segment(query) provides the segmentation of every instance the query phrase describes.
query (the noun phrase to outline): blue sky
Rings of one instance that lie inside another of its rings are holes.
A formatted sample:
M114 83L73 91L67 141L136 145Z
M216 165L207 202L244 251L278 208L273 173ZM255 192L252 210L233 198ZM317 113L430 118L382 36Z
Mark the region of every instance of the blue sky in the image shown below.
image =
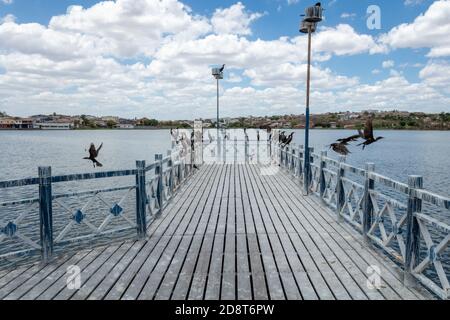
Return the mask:
M158 4L155 0L120 0L107 2L88 0L12 0L0 0L0 83L6 83L0 91L0 110L21 115L44 112L115 114L126 116L149 116L164 119L206 117L214 115L214 88L208 70L213 64L227 63L226 75L221 87L225 116L300 113L304 98L304 82L306 38L297 31L303 9L316 1L275 0L233 1L165 0ZM325 17L314 37L312 104L315 112L374 109L400 109L435 112L449 111L449 72L450 40L446 40L450 31L450 4L448 0L435 1L429 0L332 0L322 2ZM381 11L381 29L371 30L366 26L368 5L378 5ZM432 26L423 35L413 31ZM441 28L433 30L438 23Z

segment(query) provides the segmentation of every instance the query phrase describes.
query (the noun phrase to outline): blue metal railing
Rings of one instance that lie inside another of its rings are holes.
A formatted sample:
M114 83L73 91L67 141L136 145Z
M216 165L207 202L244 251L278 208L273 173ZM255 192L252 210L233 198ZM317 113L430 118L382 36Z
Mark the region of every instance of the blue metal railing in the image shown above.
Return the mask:
M416 279L434 293L445 300L450 297L449 277L450 273L450 253L448 249L450 242L450 226L439 218L434 217L438 211L445 217L450 217L450 199L423 189L423 179L419 176L409 176L406 184L376 173L374 164L367 162L365 170L345 163L345 157L341 157L337 160L327 157L327 152L314 153L314 149L310 148L311 159L310 166L311 177L308 190L320 198L322 203L333 209L338 221L348 223L362 235L366 243L376 245L393 260L403 266L405 285L413 285ZM304 151L302 146L281 147L274 142L271 147L273 160L294 175L302 185L305 181L302 168Z
M161 154L155 155L155 161L149 165L142 161L136 161L136 169L110 171L52 176L50 167L39 167L37 178L29 178L16 180L0 181L0 190L15 190L20 187L31 186L38 186L39 194L37 198L22 199L0 202L0 208L7 209L7 214L0 218L0 244L7 242L0 251L0 258L5 258L27 253L39 251L44 262L49 261L53 255L55 246L61 247L69 243L82 241L128 230L136 230L137 238L145 238L148 227L155 217L161 214L180 185L190 177L193 172L192 161L189 161L192 153L181 156L179 149L169 150L166 157ZM100 189L66 192L54 194L53 185L64 183L91 180L134 176L135 183ZM106 195L123 192L120 198L113 201L106 199ZM54 213L55 209L62 209L63 217L55 218ZM33 214L31 206L37 206L37 214ZM130 202L135 202L134 208L128 210ZM84 198L84 201L73 201L73 197L79 199ZM106 211L105 216L100 215L100 211ZM75 229L82 229L82 232L74 232ZM18 215L12 217L17 211Z

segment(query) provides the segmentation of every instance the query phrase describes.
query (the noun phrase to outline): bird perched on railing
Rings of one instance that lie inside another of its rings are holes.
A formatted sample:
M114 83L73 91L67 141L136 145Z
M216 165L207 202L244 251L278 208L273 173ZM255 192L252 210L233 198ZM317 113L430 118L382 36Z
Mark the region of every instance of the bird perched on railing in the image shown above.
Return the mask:
M283 132L280 132L278 136L278 140L279 144L283 144L284 142L287 138L285 135L285 131L281 131Z
M293 139L294 132L292 132L283 142L283 146L285 147L291 143Z
M97 150L94 144L95 143L91 143L89 150L89 157L85 157L82 159L91 160L93 163L94 169L97 165L97 167L102 167L103 165L98 161L96 159L98 156L99 152L101 149L103 145L103 143L102 142L98 149Z
M289 145L292 141L294 133L295 132L290 133L290 135L288 136L285 135L285 131L284 131L280 133L279 138L279 143L281 146L285 146Z
M219 72L223 72L225 67L225 64L223 64L221 68L220 67Z

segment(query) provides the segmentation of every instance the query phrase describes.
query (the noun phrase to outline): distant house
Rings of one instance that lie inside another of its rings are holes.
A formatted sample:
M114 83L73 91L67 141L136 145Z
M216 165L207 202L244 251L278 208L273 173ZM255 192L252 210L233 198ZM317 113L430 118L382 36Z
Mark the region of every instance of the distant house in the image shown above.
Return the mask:
M0 118L0 129L12 129L14 128L15 120L11 118Z
M135 126L132 124L124 123L120 123L115 126L118 129L134 129Z
M7 117L9 118L0 118L0 128L3 129L32 129L33 127L33 120L29 118L11 118Z
M335 129L337 128L337 123L335 122L330 122L330 128Z
M109 122L109 121L118 123L119 121L119 117L115 116L105 116L100 118L102 121Z
M61 122L43 122L41 123L35 123L33 126L33 128L37 129L46 130L69 130L74 128L74 124L73 123Z

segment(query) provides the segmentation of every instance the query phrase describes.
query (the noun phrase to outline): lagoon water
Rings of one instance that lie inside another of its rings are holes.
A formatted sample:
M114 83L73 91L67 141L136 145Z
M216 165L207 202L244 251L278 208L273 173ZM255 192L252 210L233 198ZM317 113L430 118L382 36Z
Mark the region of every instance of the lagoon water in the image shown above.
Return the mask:
M134 169L136 160L146 160L148 164L154 161L154 154L159 153L165 154L172 144L169 130L81 130L79 131L0 131L0 181L36 177L38 166L52 166L52 175L93 172L103 170ZM351 154L346 158L349 163L362 168L366 162L375 162L377 172L405 183L408 175L416 174L424 176L424 187L443 196L450 196L450 132L424 131L377 131L376 135L386 137L362 151L360 147L350 146ZM23 213L27 216L21 223L22 231L35 241L39 240L38 219L38 207L36 203L32 205L0 206L0 226ZM57 194L134 185L134 176L130 177L113 178L54 184L52 193ZM61 205L54 205L54 231L57 235L63 229L73 212L89 202L89 196L64 200L69 212ZM323 150L336 139L354 134L353 130L311 130L311 145L318 151ZM37 185L19 188L0 189L0 202L37 198ZM94 224L99 225L109 213L109 207L98 201L92 203L85 211L91 218ZM104 144L98 159L105 167L95 169L90 161L83 160L91 142ZM122 205L130 219L134 219L135 201L132 192ZM18 250L17 242L4 240L0 247L0 255L11 250ZM111 205L123 197L123 192L102 195L106 202ZM303 144L304 130L295 130L294 143ZM441 221L450 221L448 211L436 212ZM234 135L242 140L243 130L229 131L232 140ZM247 130L251 140L256 140L256 130ZM101 244L118 238L115 237L99 239ZM0 265L14 263L15 260L5 261L0 261ZM328 149L329 156L336 158L337 154ZM265 132L261 131L261 142L266 140ZM216 130L211 130L211 135L215 135ZM133 232L123 237L134 236ZM208 140L208 132L203 135ZM67 247L59 249L66 251ZM80 232L87 231L80 228ZM78 248L74 243L73 248Z
M0 131L0 180L18 179L37 175L38 165L51 166L53 175L96 171L90 162L82 159L87 154L86 150L91 142L97 144L104 143L99 159L104 165L103 170L127 169L135 167L135 160L153 161L155 153L165 153L170 148L171 142L168 130L91 130L86 131ZM450 196L450 132L430 131L376 131L375 134L386 138L361 151L360 147L350 146L352 154L346 159L349 163L362 167L367 162L375 162L377 172L403 182L407 182L407 176L413 174L424 176L424 187L445 196ZM351 130L311 130L311 145L318 151L326 149L328 145L338 138L354 134ZM295 130L294 143L303 144L304 130ZM248 130L251 139L256 139L256 131ZM329 150L329 155L333 157L338 156ZM211 130L213 136L216 130Z

